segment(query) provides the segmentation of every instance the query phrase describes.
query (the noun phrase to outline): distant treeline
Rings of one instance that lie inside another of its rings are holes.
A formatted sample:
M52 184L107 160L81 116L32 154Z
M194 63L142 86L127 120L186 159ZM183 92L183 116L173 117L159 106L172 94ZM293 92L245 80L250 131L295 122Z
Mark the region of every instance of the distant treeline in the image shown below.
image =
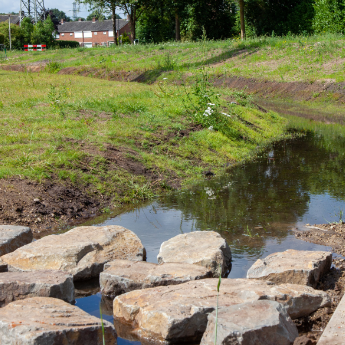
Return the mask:
M173 1L157 0L154 7L142 13L137 23L137 37L143 42L159 42L176 39L176 10L178 3L182 3L178 11L181 39L200 39L203 26L209 39L220 39L238 36L240 32L239 6L237 0L214 0L210 1L200 0L179 0ZM267 35L275 35L279 36L293 34L308 34L325 32L340 33L345 32L345 0L244 0L244 8L247 37Z

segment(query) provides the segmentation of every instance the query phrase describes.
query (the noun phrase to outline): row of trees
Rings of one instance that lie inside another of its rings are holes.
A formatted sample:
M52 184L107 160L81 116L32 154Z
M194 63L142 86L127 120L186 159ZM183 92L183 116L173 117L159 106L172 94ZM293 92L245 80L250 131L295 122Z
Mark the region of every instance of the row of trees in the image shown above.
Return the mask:
M55 42L54 35L55 29L54 24L50 16L48 16L47 19L34 25L30 18L24 18L22 22L21 26L11 24L11 30L12 48L18 49L22 49L24 44L45 44L49 47L55 46ZM4 40L4 44L9 48L9 31L8 22L2 22L0 25L0 37Z
M128 15L131 23L132 38L140 37L141 41L152 42L159 42L173 39L180 40L181 38L196 39L201 36L203 26L209 38L218 39L229 37L240 34L243 39L247 36L299 34L306 34L324 32L345 32L345 0L214 0L210 1L202 0L79 0L79 3L88 4L90 8L101 13L107 13L112 17L116 17L116 9L119 8Z

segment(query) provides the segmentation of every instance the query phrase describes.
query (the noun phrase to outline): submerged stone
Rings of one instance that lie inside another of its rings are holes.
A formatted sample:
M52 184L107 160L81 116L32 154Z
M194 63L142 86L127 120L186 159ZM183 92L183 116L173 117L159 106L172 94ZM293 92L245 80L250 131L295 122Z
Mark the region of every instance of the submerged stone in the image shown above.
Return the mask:
M167 263L169 262L194 264L206 267L211 272L214 277L219 277L221 268L222 276L227 277L231 269L231 251L226 241L217 232L211 231L196 231L176 236L167 241L162 243L158 257L158 263Z
M33 235L31 229L28 227L9 225L0 225L0 256L1 256L14 251L19 248L33 241Z
M5 255L0 258L8 265L10 271L28 271L48 269L58 270L66 272L72 275L75 280L87 279L98 276L103 269L104 264L115 259L123 259L141 261L145 259L145 250L139 238L131 231L120 226L104 226L100 227L86 226L75 228L63 234L47 236L18 249L14 252Z
M8 272L0 274L0 307L2 307L13 301L33 297L52 297L64 300L64 301L72 303L74 300L74 285L72 276L60 271L48 270L42 270L44 271L26 272Z
M217 317L215 311L208 315L208 322L206 330L201 341L201 345L260 345L291 345L298 336L298 332L297 328L288 315L285 308L279 302L265 300L261 300L247 303L234 305L227 307L220 307ZM217 341L215 344L215 330L217 324Z
M59 299L43 297L36 297L13 302L0 309L0 339L1 344L31 345L62 345L82 345L86 344L99 345L103 344L102 337L102 327L101 320ZM117 345L117 335L114 326L109 322L103 320L104 328L105 341L107 345Z
M153 263L143 262L136 262L125 260L116 260L106 264L105 269L100 275L100 285L102 294L109 296L114 296L134 290L148 288L158 286L175 285L187 282L188 281L201 279L211 277L211 273L206 268L201 266L182 263L166 263L159 265Z
M258 259L250 268L247 274L247 278L258 278L268 280L278 284L285 283L300 284L315 287L324 274L328 272L332 263L332 253L320 251L302 251L289 249L283 252L274 253L263 259Z
M207 325L207 316L216 309L218 279L213 278L193 281L174 286L158 287L130 292L115 298L113 306L114 317L118 322L132 323L137 328L132 331L142 337L151 337L155 339L170 342L187 341L200 341ZM285 305L289 316L295 318L306 316L321 307L330 305L331 299L324 291L318 291L306 286L290 284L278 285L260 280L236 279L223 279L219 295L219 307L226 307L238 304L260 300L273 300Z

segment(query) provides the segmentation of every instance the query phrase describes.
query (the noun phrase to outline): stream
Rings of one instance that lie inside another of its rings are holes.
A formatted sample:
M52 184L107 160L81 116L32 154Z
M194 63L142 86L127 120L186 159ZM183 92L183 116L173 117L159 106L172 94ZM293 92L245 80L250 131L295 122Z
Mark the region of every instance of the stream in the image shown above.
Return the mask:
M345 183L344 174L345 162L344 158L345 142L342 138L330 139L314 133L309 133L304 137L277 143L254 161L237 166L224 175L206 180L186 191L178 192L159 198L132 211L100 221L95 220L92 225L121 225L133 231L141 240L147 251L147 261L156 262L161 243L179 234L200 230L204 231L211 230L219 232L227 241L232 250L233 264L229 278L244 278L248 269L256 260L274 252L290 249L305 250L327 250L331 248L301 241L294 237L293 229L305 229L305 223L318 224L342 220L345 209ZM98 317L101 305L104 319L112 322L112 301L102 297L96 281L76 287L77 296L76 305L87 312ZM118 345L141 343L118 338ZM336 152L330 149L336 147Z

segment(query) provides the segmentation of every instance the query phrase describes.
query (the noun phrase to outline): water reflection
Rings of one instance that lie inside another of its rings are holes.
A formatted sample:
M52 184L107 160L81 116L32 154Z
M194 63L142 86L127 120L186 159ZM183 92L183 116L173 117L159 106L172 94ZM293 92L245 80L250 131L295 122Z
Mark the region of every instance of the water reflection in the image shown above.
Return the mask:
M337 141L337 153L332 152L330 142L319 136L311 134L306 137L278 144L256 161L239 166L223 176L206 181L186 191L166 196L150 204L103 222L98 225L121 225L135 232L142 241L147 251L147 261L155 262L161 243L178 234L198 230L213 230L218 232L225 238L232 249L233 257L233 267L229 277L234 278L245 277L248 268L259 258L277 251L282 251L289 248L305 250L322 250L328 248L295 239L291 229L302 226L306 223L321 223L339 220L337 213L345 209L344 166L343 154L345 146L343 141ZM96 314L101 298L100 294L77 300L77 305ZM111 303L101 301L108 315L111 321Z

